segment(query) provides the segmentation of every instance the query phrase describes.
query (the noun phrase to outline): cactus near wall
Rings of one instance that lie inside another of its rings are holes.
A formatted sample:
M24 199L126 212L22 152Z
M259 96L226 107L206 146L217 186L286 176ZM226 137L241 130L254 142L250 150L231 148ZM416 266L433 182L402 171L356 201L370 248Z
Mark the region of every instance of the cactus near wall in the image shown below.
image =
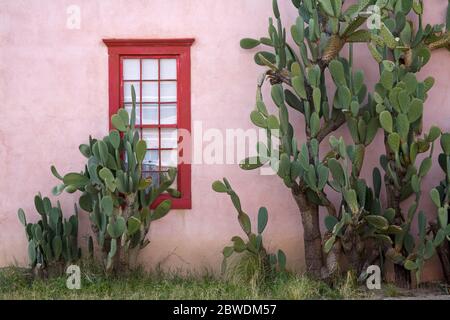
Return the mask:
M232 188L226 177L222 181L215 181L212 185L213 190L219 193L225 193L229 195L238 214L238 221L243 231L247 238L247 240L242 239L240 236L235 236L230 240L233 242L233 246L228 246L223 249L223 255L222 272L225 272L227 265L227 259L231 257L234 254L239 254L246 252L255 256L261 263L262 271L261 273L266 276L270 276L274 271L285 271L286 267L286 255L282 250L278 250L276 254L268 253L263 242L263 234L268 222L268 210L264 207L259 208L257 220L257 233L253 233L250 217L242 209L240 198Z
M376 170L377 182L372 191L359 176L363 164L366 147L372 142L380 126L385 133L387 153L381 162L385 172L385 186L390 188L393 183L390 171L400 168L406 185L413 178L414 189L403 197L415 194L420 197L420 179L429 171L430 159L426 160L415 170L415 156L420 152L427 152L441 131L434 127L425 137L420 137L424 100L433 80L418 81L415 75L429 59L431 50L450 46L449 33L440 26L422 26L423 2L406 0L361 0L349 6L341 0L291 0L298 14L295 24L290 27L290 39L282 23L277 0L273 0L273 18L269 19L268 36L257 39L247 38L241 40L241 48L252 49L264 45L266 49L256 52L253 60L266 69L258 81L255 107L250 116L253 124L266 130L268 139L257 144L258 156L243 160L241 167L246 170L253 170L268 164L272 167L292 194L302 218L306 268L313 277L327 277L337 269L338 257L343 251L343 231L347 230L347 240L361 236L360 230L355 231L352 225L364 222L364 229L380 242L377 250L383 254L393 245L402 226L397 198L384 205L380 203L381 174ZM380 66L380 82L373 93L368 93L363 71L353 69L353 43L366 43L375 60ZM327 136L346 124L355 143L348 146L336 138L330 141L331 148L324 158L319 155L319 148ZM263 99L262 88L267 81L271 87L271 98L278 109L272 114ZM368 11L371 5L378 5L380 25L374 30L367 30L366 22L373 17L373 11ZM326 207L329 230L323 238L320 229L319 207ZM337 206L327 196L327 186L343 191L341 205ZM293 125L295 117L302 117L305 123L305 132L299 132ZM420 26L416 29L407 16L412 10L418 17ZM329 74L336 88L333 96L328 90L326 79ZM364 252L364 259L354 263L360 266L371 260L371 253ZM349 250L350 260L361 255ZM348 48L348 59L340 53ZM372 194L375 199L364 199ZM342 161L346 161L346 167L341 167ZM328 255L324 256L324 245ZM274 138L280 145L273 143Z
M18 216L19 220L25 228L26 235L28 242L28 252L29 262L36 275L45 277L53 273L60 275L64 273L64 267L69 264L77 261L81 256L81 251L78 246L78 213L77 206L75 206L75 214L68 218L64 218L60 203L54 207L48 197L43 197L39 193L34 199L36 209L40 216L40 219L34 223L27 222L26 215L23 209L18 209Z
M328 182L329 170L328 163L319 158L319 146L328 134L341 126L345 121L345 110L353 109L353 113L357 118L363 108L362 104L367 93L362 72L355 73L357 80L354 86L350 62L345 59L337 59L338 54L342 48L346 38L355 31L348 28L355 22L348 16L347 23L341 23L338 17L344 15L341 5L314 1L293 1L299 12L296 24L291 27L291 35L298 48L291 47L286 41L286 31L282 26L277 1L273 1L274 12L276 23L276 28L271 18L269 22L269 37L252 43L266 45L273 49L274 53L262 51L255 55L255 62L269 68L263 75L258 83L256 107L250 116L254 124L267 130L268 139L266 143L260 142L258 146L259 155L256 162L254 158L245 159L241 165L242 169L254 169L268 163L275 169L291 192L300 210L304 231L304 241L306 266L311 275L318 277L326 276L328 272L324 262L319 216L319 206L325 206L330 216L339 219L339 214L334 205L328 198L324 188ZM298 142L289 118L293 114L288 112L288 106L297 112L305 119L304 143ZM278 109L278 114L269 114L262 97L262 87L266 79L270 79L272 98ZM333 100L329 101L324 72L331 72L337 89ZM272 135L280 137L280 147L276 151L271 144ZM250 39L243 39L240 44L244 48L249 48ZM379 124L372 120L372 135L374 136Z
M430 196L437 209L437 221L432 221L430 224L431 230L434 236L434 246L435 246L439 256L444 274L448 283L450 283L450 229L449 218L450 196L450 133L444 133L441 137L441 147L443 151L439 156L439 164L444 173L444 178L437 187L431 190Z
M139 250L145 248L149 243L147 237L152 222L164 217L171 210L171 200L167 199L156 204L157 199L161 194L166 193L173 197L179 197L180 193L171 187L176 178L176 168L170 168L167 173L161 173L158 184L152 184L151 178L145 178L142 173L142 164L147 151L146 142L140 139L139 133L135 126L136 99L135 90L132 85L132 97L133 107L130 116L125 109L119 109L118 113L112 116L111 121L114 128L102 139L89 138L89 143L80 145L80 152L88 159L84 170L80 173L74 172L61 176L52 165L52 174L62 182L52 190L55 195L59 194L65 190L70 193L80 191L79 205L84 211L88 212L94 234L98 244L102 251L104 264L107 271L115 271L126 270L135 264Z
M410 225L418 210L422 193L421 182L431 168L435 140L440 137L440 129L433 126L423 135L423 122L424 104L435 80L429 76L423 81L419 81L416 75L430 59L432 50L443 47L449 47L449 34L442 25L424 25L423 20L424 5L423 1L386 1L379 4L381 11L381 27L371 31L371 39L368 45L373 56L380 65L380 79L373 94L374 106L384 133L386 153L380 157L380 163L384 173L384 181L387 197L386 207L395 209L395 224L401 227L403 231L394 237L395 244L386 257L417 254L425 248L424 227L425 215L419 212L419 241L424 245L415 251L410 230ZM396 283L407 287L410 282L409 270L413 269L413 264L407 260L394 259ZM423 262L430 254L431 249L416 260L418 281ZM402 202L412 196L414 200L408 209L406 214L402 212ZM419 163L420 153L428 153ZM418 26L414 26L413 17L418 19ZM433 248L430 244L427 248Z
M329 232L325 238L324 249L327 254L334 248L336 253L343 253L354 271L360 274L378 258L379 249L392 244L390 236L401 232L401 228L395 225L393 219L393 209L383 210L380 201L381 177L377 167L373 173L373 188L368 187L364 179L359 177L360 168L355 165L358 153L356 152L357 146L346 146L342 138L338 139L332 136L330 142L332 148L338 155L338 159L334 158L328 159L328 166L331 171L332 178L329 182L332 188L343 195L341 210L338 218L329 214L325 219L325 226ZM335 250L336 243L340 250Z

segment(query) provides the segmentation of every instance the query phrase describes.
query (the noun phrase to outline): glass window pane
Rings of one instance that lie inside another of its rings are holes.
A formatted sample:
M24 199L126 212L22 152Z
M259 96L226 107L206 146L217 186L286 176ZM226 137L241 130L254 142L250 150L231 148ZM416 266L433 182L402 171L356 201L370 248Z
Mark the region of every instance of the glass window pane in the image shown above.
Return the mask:
M148 82L146 83L142 83L142 90L143 102L157 102L158 100L158 83L156 82Z
M139 80L140 78L140 60L138 59L123 59L123 79L126 80Z
M142 124L158 124L158 106L155 104L143 104L142 107Z
M159 154L158 150L148 150L143 161L143 171L157 171L159 168Z
M143 129L142 132L142 138L146 143L147 144L147 148L153 149L154 148L159 148L158 129Z
M136 120L135 123L138 125L140 125L140 115L139 108L140 107L136 106L136 118L135 116ZM124 106L126 107L125 108L129 115L131 116L132 106L133 105L128 104Z
M161 82L160 85L160 89L161 91L160 96L161 102L176 102L177 100L177 84L174 80L170 82Z
M163 128L165 129L161 129L161 148L177 148L177 139L178 141L177 133L177 129L169 128Z
M136 97L136 101L139 102L140 100L140 87L139 82L125 82L123 86L124 90L124 102L132 102L131 93L131 86L133 85L135 89Z
M152 186L154 187L158 187L160 183L159 180L159 172L143 172L143 176L146 178L151 178L152 182Z
M175 104L165 104L160 106L161 117L160 122L162 124L176 124L177 122L177 105Z
M161 73L160 76L162 80L172 80L177 79L177 60L175 59L161 59L160 62L161 69Z
M161 170L168 170L170 166L171 167L176 167L177 165L177 150L162 150L161 153Z
M157 80L158 78L158 59L143 59L142 62L142 79L145 80Z

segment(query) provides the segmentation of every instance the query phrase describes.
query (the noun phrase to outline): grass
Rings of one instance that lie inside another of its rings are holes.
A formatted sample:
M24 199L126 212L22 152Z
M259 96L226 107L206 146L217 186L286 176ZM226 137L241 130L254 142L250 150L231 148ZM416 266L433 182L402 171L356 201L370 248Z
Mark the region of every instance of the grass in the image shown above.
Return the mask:
M164 299L185 300L196 299L205 300L214 299L223 300L272 299L292 299L296 300L313 299L342 299L367 298L367 293L348 284L344 283L333 289L323 282L315 281L301 275L283 274L261 285L257 286L242 282L225 280L208 273L201 275L187 275L181 276L176 273L169 273L157 272L147 273L139 270L120 277L105 276L98 268L82 267L82 286L80 290L70 290L66 288L66 276L57 277L46 280L32 280L29 270L12 267L0 269L0 300L9 299L19 300L24 299L42 300L57 299L129 299L137 300L146 299Z

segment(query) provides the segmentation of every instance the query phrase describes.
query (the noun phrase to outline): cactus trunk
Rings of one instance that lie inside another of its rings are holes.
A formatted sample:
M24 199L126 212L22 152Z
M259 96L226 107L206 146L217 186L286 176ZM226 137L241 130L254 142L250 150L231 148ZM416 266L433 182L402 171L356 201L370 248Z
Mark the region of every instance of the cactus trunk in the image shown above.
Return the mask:
M362 270L362 258L356 248L356 241L353 245L352 250L346 255L349 257L349 261L350 270L352 270L356 272L358 274L360 274Z
M440 245L441 246L436 247L436 250L440 260L444 276L447 283L450 283L450 246L449 242L445 241ZM437 223L430 223L430 226L434 236L436 237L437 233L438 233L439 227Z
M321 60L322 67L324 67L328 65L332 60L336 58L341 50L345 44L345 41L341 39L338 35L335 35L331 36L326 48L322 56L322 62Z
M293 189L292 193L300 212L303 226L304 249L305 253L305 263L308 274L320 280L322 273L322 268L325 268L323 257L322 240L320 230L318 206L308 201L305 194L302 193L298 190Z
M132 269L132 266L128 257L127 253L122 246L118 245L114 256L112 259L110 264L108 264L108 255L110 251L111 247L111 239L109 240L105 240L105 244L102 250L103 255L102 260L104 264L104 268L107 274L120 274L128 271Z
M386 174L384 178L385 182L386 193L387 197L386 202L387 200L387 207L395 210L395 216L394 220L396 224L397 225L401 225L404 221L402 214L401 205L400 207L401 199L400 192L390 180L389 176Z
M396 225L402 225L404 221L400 205L401 201L400 191L392 182L387 173L384 178L387 195L387 207L395 210L395 216L394 221ZM393 280L396 286L403 288L411 288L411 275L410 271L404 268L403 265L394 264L394 278ZM400 251L403 255L407 256L408 254L404 248ZM389 152L387 145L386 147L386 152ZM392 237L394 241L396 237Z
M411 272L403 267L402 265L396 264L394 266L395 281L395 285L401 288L407 288L407 289L411 288Z
M113 272L118 273L124 273L130 270L130 264L126 252L122 246L117 246L117 251L114 257L113 268Z
M441 246L436 249L437 252L441 263L444 275L447 282L448 283L450 283L450 246L448 242L445 242L441 244Z

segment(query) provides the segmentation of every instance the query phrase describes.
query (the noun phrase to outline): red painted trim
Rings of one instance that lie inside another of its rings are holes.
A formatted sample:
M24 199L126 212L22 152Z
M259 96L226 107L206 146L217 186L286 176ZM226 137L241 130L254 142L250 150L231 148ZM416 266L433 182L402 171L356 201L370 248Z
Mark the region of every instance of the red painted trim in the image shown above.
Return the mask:
M190 46L194 43L195 39L193 38L180 38L178 39L103 39L103 42L109 47L113 47L136 46L142 46L146 47L153 46L161 47L168 46Z
M159 125L161 121L160 114L161 116L161 109L159 103L160 103L161 99L160 100L161 90L160 80L161 76L161 62L159 58L158 61L158 106L159 104L158 110L158 124ZM162 163L161 140L161 128L158 126L158 149L159 149L158 153L159 167L158 169L161 170ZM177 119L177 124L178 122L178 117ZM177 109L178 111L178 106Z
M104 39L103 42L108 46L109 62L109 116L114 115L123 104L123 88L121 87L122 69L121 59L126 57L141 58L164 58L171 57L177 59L177 128L186 130L191 133L191 78L190 47L193 43L195 39ZM177 181L178 189L181 193L181 199L172 198L167 194L160 196L153 205L157 205L162 201L166 199L171 198L173 209L192 209L191 190L191 163L178 164L178 174ZM159 125L160 128L169 127L166 125ZM109 123L110 130L113 124ZM184 150L183 152L188 152L191 150Z

